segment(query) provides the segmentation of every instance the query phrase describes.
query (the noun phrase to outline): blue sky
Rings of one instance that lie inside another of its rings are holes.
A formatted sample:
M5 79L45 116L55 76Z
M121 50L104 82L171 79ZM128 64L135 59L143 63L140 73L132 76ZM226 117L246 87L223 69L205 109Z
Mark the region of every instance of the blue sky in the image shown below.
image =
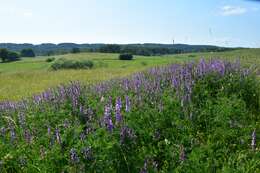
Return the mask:
M199 44L208 44L224 46L260 47L260 3L252 1L242 0L44 0L40 1L36 0L0 0L0 42L29 43L35 43L35 44L48 42L55 43L65 42L88 43L145 43L149 42L164 43L172 43L173 37L176 43Z

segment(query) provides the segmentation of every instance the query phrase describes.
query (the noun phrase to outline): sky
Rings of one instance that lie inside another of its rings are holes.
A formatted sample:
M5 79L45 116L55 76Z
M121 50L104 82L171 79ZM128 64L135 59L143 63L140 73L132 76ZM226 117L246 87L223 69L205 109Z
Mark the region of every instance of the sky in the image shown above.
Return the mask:
M174 41L176 43L193 44L205 44L232 47L260 47L260 2L247 0L40 0L0 0L0 43L31 43L35 44L46 43L60 43L64 42L85 43L118 43L122 44L133 43L161 43L170 44Z

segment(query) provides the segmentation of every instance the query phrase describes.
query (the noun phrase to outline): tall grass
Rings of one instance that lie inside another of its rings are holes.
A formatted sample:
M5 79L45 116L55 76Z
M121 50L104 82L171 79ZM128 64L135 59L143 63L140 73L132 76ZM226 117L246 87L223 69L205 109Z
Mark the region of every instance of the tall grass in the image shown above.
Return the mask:
M40 95L36 95L31 99L18 102L5 102L0 105L1 116L0 121L1 130L0 145L0 168L2 172L259 172L259 142L258 138L259 130L259 107L260 87L259 82L252 70L241 67L238 62L232 63L220 60L214 60L207 62L202 60L198 63L191 63L182 65L176 64L165 67L151 69L145 72L137 73L131 77L104 82L94 85L82 85L78 82L74 82L70 85L48 90Z

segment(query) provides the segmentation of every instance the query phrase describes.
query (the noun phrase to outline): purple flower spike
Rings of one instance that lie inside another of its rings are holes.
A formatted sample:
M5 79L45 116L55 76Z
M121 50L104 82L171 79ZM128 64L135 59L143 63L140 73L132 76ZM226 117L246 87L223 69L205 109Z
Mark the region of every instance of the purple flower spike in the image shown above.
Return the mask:
M32 138L31 135L30 131L29 130L25 130L24 135L24 137L27 143L30 143Z
M181 145L180 150L180 154L179 159L181 162L185 161L186 157L185 154L185 150L183 146L184 145Z
M48 126L47 131L48 135L51 136L51 128L52 127Z
M135 140L136 136L134 132L131 128L124 126L126 127L121 128L120 137L120 142L121 144L125 144L127 141L128 140L132 141Z
M83 148L81 152L83 156L83 158L87 160L91 160L92 158L92 149L90 147L87 147Z
M145 160L143 168L140 170L140 173L148 173L148 163L147 162L149 161Z
M119 123L117 124L121 123L122 119L121 111L122 105L121 98L119 98L121 97L117 98L116 103L115 110L116 108L115 113L116 123Z
M21 112L20 114L19 112L18 118L20 126L24 128L26 124L25 116L23 112Z
M112 132L112 131L114 127L112 120L111 113L112 106L109 104L105 106L104 116L103 121L104 124L109 131Z
M60 132L58 128L56 128L55 131L56 140L60 145L61 143L61 139Z
M252 143L251 141L252 150L255 150L256 144L256 130L254 130L252 134Z
M126 112L130 112L130 101L128 96L126 96L125 100L126 104L125 102L126 105L125 110Z
M74 163L74 164L79 162L79 157L78 157L76 149L72 148L70 151L70 158L72 163Z
M10 130L11 143L12 142L14 142L16 138L15 128L14 130L13 126Z
M107 127L110 132L112 132L114 127L113 123L111 118L109 118Z

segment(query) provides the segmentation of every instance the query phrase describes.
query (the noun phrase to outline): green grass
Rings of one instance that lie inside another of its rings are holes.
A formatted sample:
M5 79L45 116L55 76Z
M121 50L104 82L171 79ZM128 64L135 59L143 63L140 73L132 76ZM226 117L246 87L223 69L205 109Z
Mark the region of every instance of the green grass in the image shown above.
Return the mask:
M218 57L231 60L233 59L240 58L242 64L249 65L255 65L260 67L260 49L246 49L242 50L239 50L227 52L215 53L200 53L176 55L146 57L140 56L135 56L135 59L131 61L122 61L118 60L118 54L87 53L73 54L54 56L56 60L61 58L82 60L83 59L92 60L94 63L94 68L90 70L67 70L53 71L50 69L51 63L45 62L48 57L26 58L22 59L21 61L9 63L0 63L0 101L7 100L18 100L24 97L28 97L41 92L51 87L54 87L60 84L65 84L77 80L87 84L115 78L127 76L133 73L144 70L151 67L156 66L164 65L172 63L179 63L192 60L197 60L203 57L206 58Z

